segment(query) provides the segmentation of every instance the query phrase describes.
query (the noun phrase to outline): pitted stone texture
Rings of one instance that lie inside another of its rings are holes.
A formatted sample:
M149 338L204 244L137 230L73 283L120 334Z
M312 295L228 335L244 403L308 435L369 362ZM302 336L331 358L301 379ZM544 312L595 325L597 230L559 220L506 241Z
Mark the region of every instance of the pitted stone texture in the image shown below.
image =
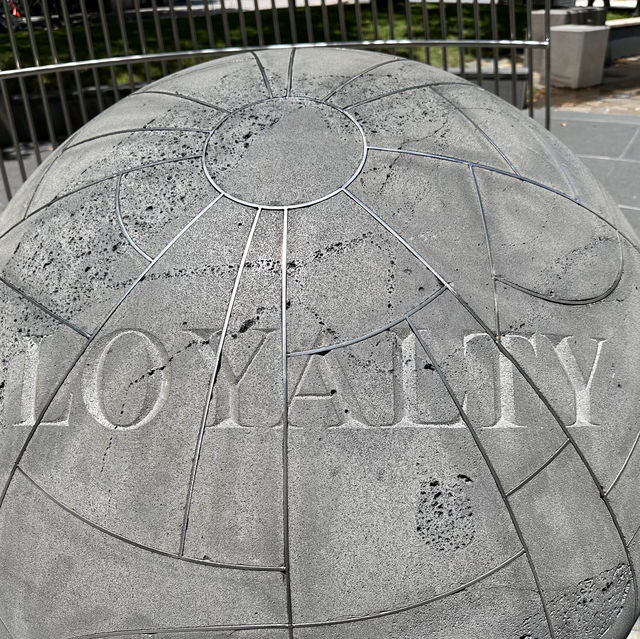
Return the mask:
M299 98L274 99L238 110L223 121L213 132L205 158L213 182L222 190L238 200L258 206L275 207L290 207L325 199L350 182L360 170L366 151L366 142L356 123L345 113L327 104ZM305 136L292 136L291 131L306 131Z
M121 101L74 135L34 174L0 217L0 635L20 639L83 639L109 637L316 639L624 639L637 613L640 549L640 400L636 391L640 374L640 263L634 237L587 169L545 131L497 98L440 70L393 57L356 50L275 50L220 59L170 76Z

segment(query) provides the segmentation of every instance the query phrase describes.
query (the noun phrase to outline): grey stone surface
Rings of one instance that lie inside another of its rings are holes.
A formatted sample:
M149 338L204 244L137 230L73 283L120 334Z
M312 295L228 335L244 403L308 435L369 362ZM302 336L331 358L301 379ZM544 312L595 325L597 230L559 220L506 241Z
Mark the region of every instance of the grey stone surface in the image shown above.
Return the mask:
M590 172L562 143L502 101L466 82L418 63L360 51L282 51L220 59L164 79L113 106L52 154L2 213L0 224L0 635L15 639L82 639L112 637L311 639L588 639L625 638L638 612L639 402L635 389L640 371L638 251L633 231Z
M561 87L580 88L598 85L602 80L606 52L609 34L609 27L575 24L564 25L551 27L551 85Z

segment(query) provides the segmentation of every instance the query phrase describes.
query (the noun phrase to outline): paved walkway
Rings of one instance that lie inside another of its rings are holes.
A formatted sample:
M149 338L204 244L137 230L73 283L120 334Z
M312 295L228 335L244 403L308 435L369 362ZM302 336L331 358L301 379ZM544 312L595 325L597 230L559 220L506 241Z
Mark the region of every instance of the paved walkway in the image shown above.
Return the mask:
M595 112L589 113L553 110L551 131L582 159L614 198L636 232L640 235L640 116L616 115Z
M603 82L599 86L580 89L553 88L551 98L552 107L561 110L579 111L587 113L616 114L622 114L640 116L640 56L617 60L613 65L605 68ZM536 97L536 106L542 106L543 91Z

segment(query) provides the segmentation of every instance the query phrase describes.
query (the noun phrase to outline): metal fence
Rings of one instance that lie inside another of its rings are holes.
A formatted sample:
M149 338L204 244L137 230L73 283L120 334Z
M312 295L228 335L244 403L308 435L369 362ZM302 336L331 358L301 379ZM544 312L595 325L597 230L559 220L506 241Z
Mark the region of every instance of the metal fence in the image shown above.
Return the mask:
M541 50L549 82L549 0L355 0L0 0L3 10L0 14L0 143L5 151L0 156L0 172L7 199L49 151L99 112L146 83L191 64L229 53L287 46L340 46L384 50L439 66L472 80L534 114L534 90L532 66L534 50ZM544 11L544 37L532 38L532 12L542 4ZM541 96L549 126L549 84ZM7 171L7 157L11 158L16 176Z

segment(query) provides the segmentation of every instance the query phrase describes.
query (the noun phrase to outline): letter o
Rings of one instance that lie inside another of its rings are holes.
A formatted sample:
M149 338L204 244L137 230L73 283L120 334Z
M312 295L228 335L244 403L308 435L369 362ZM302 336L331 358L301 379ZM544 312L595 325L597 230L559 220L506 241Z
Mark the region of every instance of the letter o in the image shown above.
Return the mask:
M127 430L136 429L148 423L158 414L165 402L168 395L169 385L169 375L166 369L169 359L167 351L161 342L153 335L145 331L133 329L120 329L106 336L98 342L101 346L99 356L89 365L83 377L82 393L85 406L90 415L103 427L114 430ZM145 343L150 360L152 370L160 375L160 383L158 391L152 401L147 401L140 415L131 423L124 425L118 425L111 422L105 413L100 391L100 387L103 377L105 360L116 343L121 339L129 335L139 336Z

